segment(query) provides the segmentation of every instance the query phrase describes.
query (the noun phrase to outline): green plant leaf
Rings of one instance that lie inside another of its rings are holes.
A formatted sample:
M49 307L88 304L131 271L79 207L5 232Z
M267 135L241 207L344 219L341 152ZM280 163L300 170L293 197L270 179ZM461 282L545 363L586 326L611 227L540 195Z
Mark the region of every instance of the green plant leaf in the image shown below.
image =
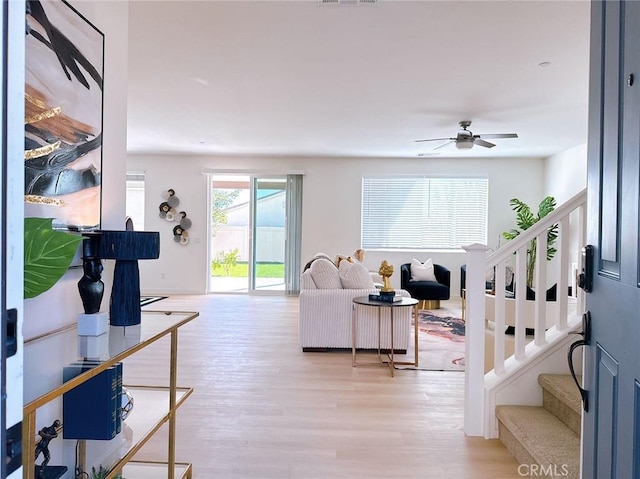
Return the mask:
M512 229L513 230L503 232L502 234L505 239L510 240L511 240L517 237L520 233L518 230Z
M534 216L529 206L524 203L516 198L513 198L509 201L512 208L516 213L516 221L519 228L524 231L530 227L538 221Z
M538 212L538 220L543 218L553 211L556 205L556 201L554 197L550 196L547 196L540 202Z
M549 229L547 233L547 245L550 247L554 244L558 238L558 224L554 225L550 228Z
M25 218L24 223L24 299L33 298L48 290L62 277L69 267L77 250L79 243L83 240L82 236L77 235L52 229L52 219L32 218Z
M512 198L509 202L513 210L517 213L518 213L522 210L530 210L529 206L520 200L516 198Z
M509 204L516 214L516 222L519 229L512 229L502 233L502 236L508 240L512 240L522 232L528 229L555 209L556 203L555 197L547 196L539 204L537 215L534 215L528 205L516 198L510 199ZM535 264L537 247L535 238L530 243L527 252L527 286L532 286L533 282L533 276ZM552 246L558 238L558 225L556 224L547 229L547 249L546 256L548 260L551 260L558 250Z

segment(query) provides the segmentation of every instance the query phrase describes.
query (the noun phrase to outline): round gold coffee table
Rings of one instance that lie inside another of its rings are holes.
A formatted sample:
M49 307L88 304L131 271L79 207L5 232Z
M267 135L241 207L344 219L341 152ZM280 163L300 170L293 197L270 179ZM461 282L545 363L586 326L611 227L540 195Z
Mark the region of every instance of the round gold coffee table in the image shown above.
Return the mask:
M393 378L395 365L411 365L418 368L418 323L417 310L418 300L411 298L404 298L400 301L393 302L389 302L370 300L368 296L358 297L353 299L354 306L352 316L352 368L360 365L356 361L357 337L357 305L377 308L378 336L378 346L377 350L378 362L376 365L387 365ZM413 307L414 317L414 362L409 362L405 361L397 362L394 359L394 310L403 307ZM381 337L380 333L381 325L381 311L385 308L389 308L390 312L390 352L386 353L388 360L384 359L381 353ZM370 365L373 363L367 363L360 366Z

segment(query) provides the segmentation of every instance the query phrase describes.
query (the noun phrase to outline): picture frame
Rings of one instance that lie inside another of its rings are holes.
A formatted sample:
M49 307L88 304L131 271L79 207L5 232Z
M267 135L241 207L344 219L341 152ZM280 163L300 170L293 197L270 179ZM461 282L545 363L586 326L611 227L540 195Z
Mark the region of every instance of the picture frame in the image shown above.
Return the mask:
M25 217L53 218L53 228L81 232L101 229L103 98L104 34L66 1L26 0L25 79Z

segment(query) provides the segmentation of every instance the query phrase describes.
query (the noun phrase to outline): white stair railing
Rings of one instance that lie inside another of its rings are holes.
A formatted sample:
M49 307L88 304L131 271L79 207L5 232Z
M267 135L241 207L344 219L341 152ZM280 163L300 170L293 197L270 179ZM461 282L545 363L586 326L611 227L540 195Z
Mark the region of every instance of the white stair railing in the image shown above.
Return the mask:
M569 332L568 318L570 312L580 314L584 309L584 294L574 283L573 299L568 296L570 257L578 259L585 240L586 188L557 208L547 216L488 256L488 246L478 244L465 247L467 254L465 305L466 323L466 361L465 416L464 427L467 435L493 437L493 432L488 430L494 422L495 414L492 402L487 395L488 387L495 389L543 351ZM537 253L535 267L535 282L537 293L534 301L526 300L526 258L529 245L534 238L537 242ZM558 224L557 252L553 261L547 264L547 232L554 224ZM514 265L514 298L506 296L506 273L508 263ZM493 311L493 351L487 351L487 313ZM556 301L546 301L547 278L554 278L548 283L556 283ZM514 354L506 353L507 336L505 332L507 325L513 326L514 334L509 338ZM495 276L494 291L489 295L485 289L486 279L489 273ZM485 364L486 358L492 356L493 364Z

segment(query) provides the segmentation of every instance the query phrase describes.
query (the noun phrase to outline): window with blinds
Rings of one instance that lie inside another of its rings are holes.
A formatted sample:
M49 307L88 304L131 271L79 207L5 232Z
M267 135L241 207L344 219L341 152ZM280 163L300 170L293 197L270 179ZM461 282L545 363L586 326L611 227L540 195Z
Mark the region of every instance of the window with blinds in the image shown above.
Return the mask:
M475 243L487 244L488 179L478 178L439 178L420 176L407 176L405 177L363 177L362 198L362 247L366 249L459 249L464 245Z
M132 172L127 172L126 177L126 215L132 219L135 231L143 231L145 223L145 178L144 173Z

